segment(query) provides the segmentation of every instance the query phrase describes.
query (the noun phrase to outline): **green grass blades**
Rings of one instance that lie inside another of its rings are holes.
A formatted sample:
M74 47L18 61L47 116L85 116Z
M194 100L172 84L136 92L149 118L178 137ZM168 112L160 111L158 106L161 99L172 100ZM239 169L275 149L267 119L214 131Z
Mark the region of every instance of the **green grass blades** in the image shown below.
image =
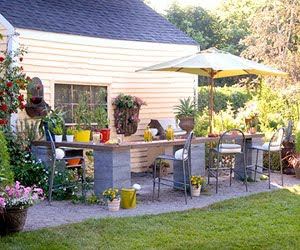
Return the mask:
M300 186L293 188L257 194L242 198L233 199L217 203L202 209L195 209L182 212L176 212L158 215L151 215L136 217L97 219L91 219L84 222L30 232L25 232L1 238L0 243L0 249L77 249L300 249Z

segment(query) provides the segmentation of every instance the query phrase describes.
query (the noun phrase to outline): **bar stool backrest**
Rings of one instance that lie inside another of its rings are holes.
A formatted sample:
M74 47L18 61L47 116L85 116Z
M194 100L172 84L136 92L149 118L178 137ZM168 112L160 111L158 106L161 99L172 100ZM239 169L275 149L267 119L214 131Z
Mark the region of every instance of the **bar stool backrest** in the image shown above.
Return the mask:
M49 130L47 131L50 139L51 145L52 154L53 158L52 160L55 161L56 157L56 149L54 141L52 136Z
M190 152L191 142L194 134L192 131L188 136L184 145L183 151L182 154L182 159L183 159L187 158L185 157L186 153L188 155L189 150Z
M233 128L224 132L221 136L218 142L217 147L219 149L221 145L226 144L240 144L238 143L235 142L238 141L242 140L242 142L240 145L241 147L241 152L245 152L245 137L244 133L240 130L235 128ZM233 132L235 132L235 133L233 136Z
M281 146L284 138L285 133L285 129L283 127L278 129L277 130L272 136L270 141L269 148L272 147L276 147Z

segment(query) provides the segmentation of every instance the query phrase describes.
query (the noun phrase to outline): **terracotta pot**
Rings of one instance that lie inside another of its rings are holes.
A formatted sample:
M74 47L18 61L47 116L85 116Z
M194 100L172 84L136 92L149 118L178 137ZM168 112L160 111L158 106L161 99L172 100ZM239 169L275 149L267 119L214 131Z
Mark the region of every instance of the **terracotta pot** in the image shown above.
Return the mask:
M257 128L255 127L250 127L250 132L251 134L255 134L257 132Z
M74 158L76 159L71 159L67 160L69 166L78 165L79 164L81 159L79 158Z
M0 213L0 233L1 235L5 235L10 233L19 232L23 230L26 221L28 208L23 208L13 207L11 208L6 208L3 213Z
M112 201L109 200L107 201L108 205L108 210L112 212L119 211L120 207L120 199L115 199L117 198L113 199Z
M179 117L180 123L179 122L179 127L184 130L188 133L189 133L193 130L194 126L194 117Z
M201 190L201 186L198 187L198 188L194 186L192 186L191 191L191 195L194 197L199 197L200 195Z

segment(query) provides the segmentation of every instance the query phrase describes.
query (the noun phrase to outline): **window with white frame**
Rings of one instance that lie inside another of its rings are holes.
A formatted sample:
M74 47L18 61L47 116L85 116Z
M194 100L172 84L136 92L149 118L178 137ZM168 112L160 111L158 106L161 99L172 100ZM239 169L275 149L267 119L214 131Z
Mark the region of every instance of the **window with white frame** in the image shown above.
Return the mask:
M55 108L59 107L64 111L66 111L65 118L65 122L68 124L74 124L74 112L79 101L81 95L88 95L88 104L93 111L101 104L101 105L105 104L107 108L107 95L104 100L100 100L100 93L101 89L105 89L107 94L107 87L105 86L90 85L68 84L61 84L55 83L55 98L54 102L55 104Z

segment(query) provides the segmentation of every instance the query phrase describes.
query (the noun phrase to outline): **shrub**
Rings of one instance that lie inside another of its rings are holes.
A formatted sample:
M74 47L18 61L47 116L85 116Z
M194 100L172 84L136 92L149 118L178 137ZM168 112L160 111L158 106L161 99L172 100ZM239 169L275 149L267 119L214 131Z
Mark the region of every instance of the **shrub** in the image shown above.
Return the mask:
M232 104L232 106L233 110L237 110L245 105L246 102L250 100L252 96L250 92L242 88L234 87L230 87L224 86L226 87L215 87L214 90L214 110L215 112L219 112L220 110L224 110L227 108L227 104L228 102ZM198 90L198 108L201 113L206 107L209 107L209 97L210 87L199 87Z
M13 172L10 167L10 160L9 153L7 147L7 143L4 136L0 130L0 132L0 173L0 177L1 179L4 178L4 181L0 181L0 187L6 185L12 184L14 176L13 177Z

